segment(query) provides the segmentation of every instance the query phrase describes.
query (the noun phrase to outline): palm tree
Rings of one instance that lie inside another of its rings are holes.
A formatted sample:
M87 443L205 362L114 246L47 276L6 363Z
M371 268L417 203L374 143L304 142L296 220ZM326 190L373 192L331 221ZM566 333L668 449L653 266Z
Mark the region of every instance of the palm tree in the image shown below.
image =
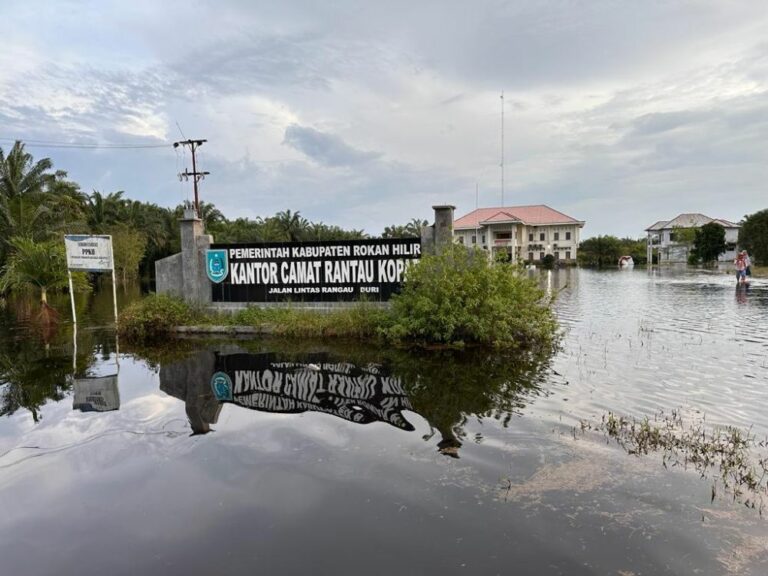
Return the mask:
M302 239L309 227L309 222L297 212L293 213L289 210L276 213L274 219L279 228L289 241L298 241Z
M122 198L125 191L120 191L103 195L101 192L94 190L92 195L88 199L88 223L92 230L97 232L102 230L106 227L115 224L119 219L121 211L126 201Z
M4 196L7 200L43 192L45 185L54 177L48 172L54 166L48 157L35 162L31 154L24 151L24 144L17 140L8 155L4 155L2 148L0 148L0 196Z
M49 172L53 165L49 157L35 162L31 154L25 152L23 143L16 141L7 156L0 147L0 264L4 261L7 248L5 240L23 231L40 229L39 222L33 221L44 215L32 201L33 196L37 200L53 177Z
M12 251L5 266L0 271L0 292L12 291L39 290L41 303L47 308L47 293L51 290L65 289L68 285L68 278L66 257L63 244L59 241L36 242L30 238L20 237L14 237L9 242ZM73 281L79 289L88 287L87 279L84 274L73 274Z

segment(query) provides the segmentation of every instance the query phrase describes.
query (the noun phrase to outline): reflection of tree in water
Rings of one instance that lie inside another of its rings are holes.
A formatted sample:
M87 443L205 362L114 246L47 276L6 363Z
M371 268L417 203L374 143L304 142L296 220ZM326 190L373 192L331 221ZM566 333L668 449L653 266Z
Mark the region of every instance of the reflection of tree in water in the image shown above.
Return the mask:
M0 356L0 416L11 415L21 408L29 410L35 422L39 421L39 408L50 400L61 401L72 386L67 377L72 371L72 361L71 354L66 354L59 350L47 350L39 343L24 339L5 343L4 349Z
M23 323L27 310L23 305L19 308L8 306L0 319L0 417L14 414L21 409L29 410L35 422L40 420L40 408L49 401L61 401L71 389L72 361L72 335L70 326L61 327L53 332L39 329L34 323L28 324ZM107 335L97 331L89 331L78 337L79 345L77 361L78 375L84 375L93 361L92 352L99 342L109 341Z
M464 351L434 351L424 354L399 354L391 359L393 373L402 379L415 411L422 415L442 436L438 446L441 453L456 457L466 435L465 427L469 418L493 418L500 421L506 428L513 415L525 406L529 394L539 391L542 378L551 357L551 352L525 352L507 353L495 350L468 350Z

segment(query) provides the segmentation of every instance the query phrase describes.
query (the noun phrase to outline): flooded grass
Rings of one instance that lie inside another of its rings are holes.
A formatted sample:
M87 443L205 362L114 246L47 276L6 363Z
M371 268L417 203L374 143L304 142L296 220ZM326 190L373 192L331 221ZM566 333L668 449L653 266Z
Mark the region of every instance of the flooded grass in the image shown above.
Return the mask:
M669 413L659 412L652 419L647 417L640 419L622 416L609 412L603 416L600 423L594 424L584 420L580 422L581 434L591 431L601 432L613 440L629 454L638 456L658 452L662 452L662 463L665 468L681 467L694 469L704 478L712 479L711 501L722 495L729 495L733 500L757 511L762 517L768 497L768 439L759 439L749 431L730 426L714 427L707 425L704 417L686 418L681 410L674 410Z

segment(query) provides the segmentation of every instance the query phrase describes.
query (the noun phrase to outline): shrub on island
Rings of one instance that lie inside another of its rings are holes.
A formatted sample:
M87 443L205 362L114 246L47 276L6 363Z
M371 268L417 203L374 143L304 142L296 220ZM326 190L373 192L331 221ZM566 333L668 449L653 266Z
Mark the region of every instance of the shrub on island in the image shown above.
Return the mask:
M408 341L426 344L477 344L509 347L514 346L550 345L556 340L557 324L551 308L551 301L539 287L537 281L529 276L518 266L502 261L490 261L485 251L454 245L439 255L426 255L408 269L402 292L393 299L390 322L382 331L389 340Z

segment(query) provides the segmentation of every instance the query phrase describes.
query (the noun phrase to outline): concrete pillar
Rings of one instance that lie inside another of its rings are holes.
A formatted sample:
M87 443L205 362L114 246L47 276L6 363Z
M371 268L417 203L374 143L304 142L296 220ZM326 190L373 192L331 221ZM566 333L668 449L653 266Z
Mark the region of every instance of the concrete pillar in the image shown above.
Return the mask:
M209 248L213 237L204 234L203 224L192 208L184 211L184 217L180 220L181 240L182 279L183 295L185 300L192 303L207 304L211 302L211 284L207 277L205 270L205 251Z
M440 253L447 247L453 245L453 227L455 206L449 205L438 205L433 207L435 215L434 234L434 244L436 253Z

